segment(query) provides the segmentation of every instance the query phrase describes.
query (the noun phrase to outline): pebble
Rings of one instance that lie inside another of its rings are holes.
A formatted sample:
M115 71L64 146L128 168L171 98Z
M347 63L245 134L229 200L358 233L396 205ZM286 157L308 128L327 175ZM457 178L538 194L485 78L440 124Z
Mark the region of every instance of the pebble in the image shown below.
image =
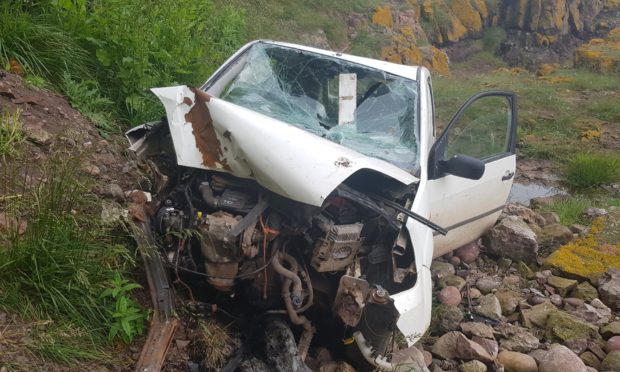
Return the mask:
M454 265L456 267L460 266L461 260L458 256L453 256L448 260L450 264Z
M463 263L469 264L475 262L478 257L480 253L480 245L478 242L474 242L465 245L455 250L454 253Z
M500 279L496 277L490 277L486 276L488 277L483 277L477 280L476 282L476 286L483 294L487 294L498 288L501 284L501 279Z
M456 306L460 304L462 299L461 294L458 288L453 286L447 286L438 293L437 297L440 302L446 305L451 306Z
M536 361L530 356L522 353L510 351L503 351L498 354L497 359L500 363L504 366L505 372L538 372L538 367Z
M563 300L561 296L557 294L554 294L550 296L550 300L552 304L558 306L562 305Z

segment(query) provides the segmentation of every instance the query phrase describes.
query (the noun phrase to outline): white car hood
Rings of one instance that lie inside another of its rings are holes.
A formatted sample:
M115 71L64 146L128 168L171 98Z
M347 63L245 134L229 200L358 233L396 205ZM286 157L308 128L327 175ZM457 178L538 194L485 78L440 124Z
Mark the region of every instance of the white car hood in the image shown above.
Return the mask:
M211 96L203 91L184 86L151 89L165 107L178 165L196 168L226 172L238 177L254 179L264 187L287 198L314 206L321 206L328 195L340 184L357 171L367 169L379 172L406 184L419 181L416 177L390 163L363 155L355 151L285 123L253 111Z

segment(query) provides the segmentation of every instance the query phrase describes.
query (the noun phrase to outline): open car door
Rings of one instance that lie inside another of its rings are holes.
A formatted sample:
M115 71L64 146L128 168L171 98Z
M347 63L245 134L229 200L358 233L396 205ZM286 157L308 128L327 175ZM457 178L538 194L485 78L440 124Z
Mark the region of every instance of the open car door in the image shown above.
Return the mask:
M447 235L443 236L435 233L433 257L437 257L468 243L473 241L493 226L505 205L509 195L516 169L516 158L515 153L517 122L516 97L512 92L491 91L479 93L468 99L453 117L438 140L431 149L429 159L429 180L427 186L430 210L430 220L448 230Z

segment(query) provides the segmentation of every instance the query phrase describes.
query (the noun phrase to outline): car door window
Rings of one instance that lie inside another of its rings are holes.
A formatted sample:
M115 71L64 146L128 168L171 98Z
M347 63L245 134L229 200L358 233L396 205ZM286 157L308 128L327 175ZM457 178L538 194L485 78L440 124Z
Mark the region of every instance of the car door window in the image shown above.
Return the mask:
M473 101L462 111L458 115L448 128L444 159L448 159L458 154L466 155L483 160L493 159L510 152L511 146L512 106L508 96L485 96Z

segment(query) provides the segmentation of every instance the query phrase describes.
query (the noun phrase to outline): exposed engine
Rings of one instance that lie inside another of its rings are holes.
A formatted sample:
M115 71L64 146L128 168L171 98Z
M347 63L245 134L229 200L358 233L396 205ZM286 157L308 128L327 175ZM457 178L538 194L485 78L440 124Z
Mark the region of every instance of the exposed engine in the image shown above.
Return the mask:
M214 172L192 170L180 176L178 183L158 197L159 206L153 221L160 238L161 245L177 280L184 276L200 277L217 291L243 297L257 311L283 314L303 330L298 346L302 359L307 352L315 329L308 319L332 312L336 317L327 317L341 326L346 337L352 338L358 330L379 354L388 354L398 315L388 294L413 286L416 277L413 252L403 226L407 217L403 212L382 202L383 198L395 200L405 208L413 199L413 190L381 177L381 182L362 182L354 177L334 191L319 208L292 201L263 188L253 181Z

